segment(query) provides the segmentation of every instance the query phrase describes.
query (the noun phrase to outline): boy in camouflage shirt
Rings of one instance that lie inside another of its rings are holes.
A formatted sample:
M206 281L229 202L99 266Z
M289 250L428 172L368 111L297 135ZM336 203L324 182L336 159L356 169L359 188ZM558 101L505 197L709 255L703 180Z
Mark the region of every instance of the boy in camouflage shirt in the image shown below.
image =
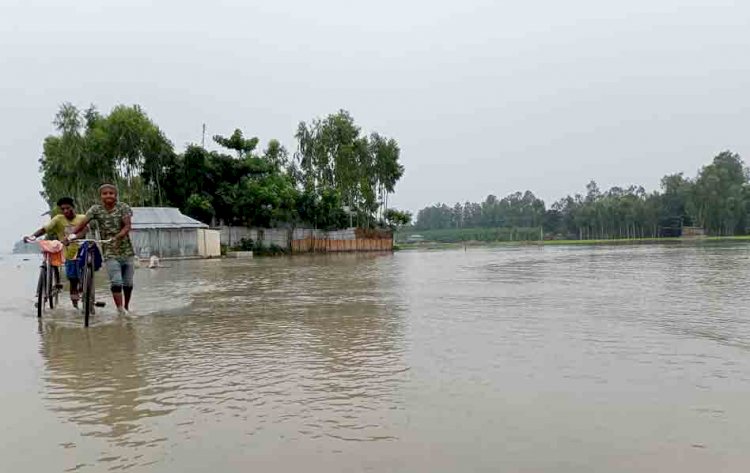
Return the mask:
M118 201L118 192L116 186L109 184L104 184L99 189L102 203L92 206L86 213L84 222L74 229L70 239L75 239L75 234L82 230L92 221L97 221L101 239L112 241L102 245L103 256L110 282L112 295L118 312L124 313L128 311L133 289L134 258L135 254L129 234L131 228L132 210L127 204Z

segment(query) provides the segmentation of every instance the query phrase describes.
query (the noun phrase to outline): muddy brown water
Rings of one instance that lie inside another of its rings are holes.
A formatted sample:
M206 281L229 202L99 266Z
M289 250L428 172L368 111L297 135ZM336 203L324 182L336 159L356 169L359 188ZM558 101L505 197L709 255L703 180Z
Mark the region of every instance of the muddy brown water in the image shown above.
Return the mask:
M750 245L507 248L256 259L171 262L171 268L137 270L134 315L118 318L108 303L88 330L67 304L36 319L33 304L37 260L3 255L0 263L0 471L131 471L178 472L287 471L291 472L394 471L630 472L634 471L745 472L750 463Z

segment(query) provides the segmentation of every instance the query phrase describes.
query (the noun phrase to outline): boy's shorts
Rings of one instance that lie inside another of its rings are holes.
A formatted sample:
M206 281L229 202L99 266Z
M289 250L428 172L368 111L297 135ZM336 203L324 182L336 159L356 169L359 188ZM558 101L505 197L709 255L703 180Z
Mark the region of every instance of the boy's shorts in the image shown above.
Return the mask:
M116 287L133 287L134 263L134 257L127 257L125 258L110 258L105 261L105 265L107 270L111 286Z
M66 276L68 280L80 280L80 271L77 260L65 260L65 268Z

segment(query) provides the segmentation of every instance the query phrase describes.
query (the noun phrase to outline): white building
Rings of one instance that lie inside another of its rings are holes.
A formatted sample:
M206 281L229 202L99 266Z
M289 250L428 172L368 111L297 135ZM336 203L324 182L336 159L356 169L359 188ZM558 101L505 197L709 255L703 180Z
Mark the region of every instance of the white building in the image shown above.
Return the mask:
M133 207L131 237L137 257L148 259L155 254L158 258L201 257L220 257L220 235L218 231L209 229L207 225L183 214L177 208L161 207Z

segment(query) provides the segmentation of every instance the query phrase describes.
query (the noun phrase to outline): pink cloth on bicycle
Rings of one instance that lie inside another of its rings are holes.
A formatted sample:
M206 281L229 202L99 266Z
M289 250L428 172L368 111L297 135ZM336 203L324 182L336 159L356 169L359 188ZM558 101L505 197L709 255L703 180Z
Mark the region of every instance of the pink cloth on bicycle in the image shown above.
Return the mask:
M53 266L62 266L64 261L63 254L64 245L60 241L54 240L39 240L38 242L43 252L50 254L50 261Z

